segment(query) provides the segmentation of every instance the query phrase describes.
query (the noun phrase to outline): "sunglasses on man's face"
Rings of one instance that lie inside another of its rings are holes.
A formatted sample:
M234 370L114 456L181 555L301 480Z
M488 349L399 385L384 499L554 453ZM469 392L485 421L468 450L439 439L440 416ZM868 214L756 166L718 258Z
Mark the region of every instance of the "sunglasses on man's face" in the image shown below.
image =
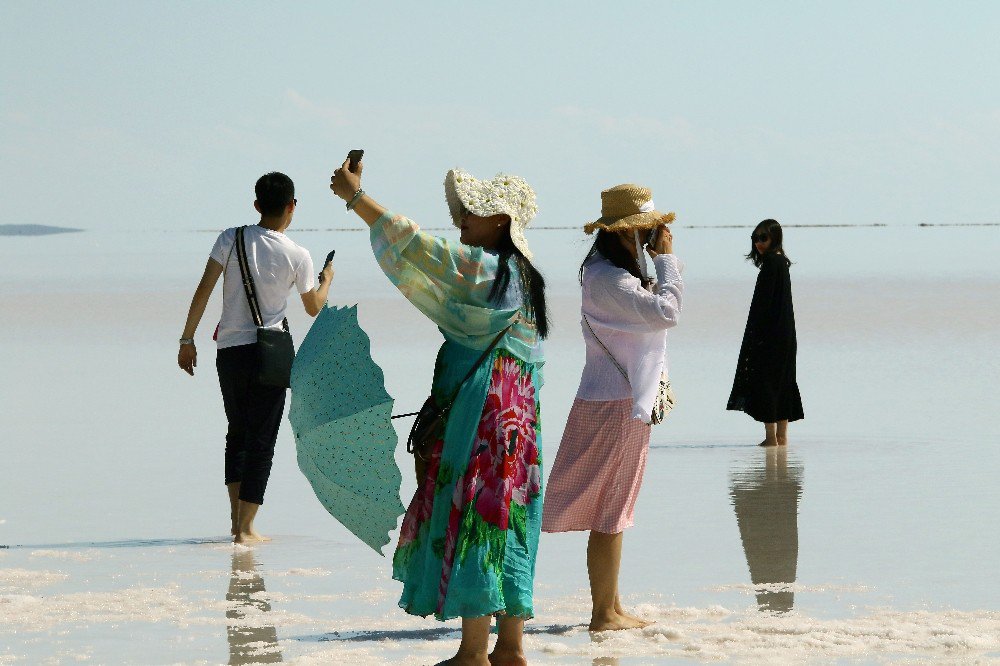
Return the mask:
M762 243L767 242L769 238L768 234L764 233L759 233L757 234L752 234L751 237L754 242Z

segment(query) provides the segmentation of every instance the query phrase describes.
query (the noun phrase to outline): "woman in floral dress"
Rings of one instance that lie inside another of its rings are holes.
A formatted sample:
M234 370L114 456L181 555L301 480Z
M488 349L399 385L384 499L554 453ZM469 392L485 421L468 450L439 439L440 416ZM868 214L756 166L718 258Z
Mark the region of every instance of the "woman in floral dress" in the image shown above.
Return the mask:
M426 470L405 515L393 561L393 577L405 584L399 606L409 613L443 620L462 617L462 643L449 664L526 664L521 643L524 620L532 617L533 576L542 514L540 402L542 354L540 341L548 334L543 278L533 266L523 231L537 210L534 193L523 179L502 174L491 180L479 180L458 169L446 174L445 189L452 220L462 230L459 244L421 232L415 222L387 211L361 190L361 165L351 172L346 161L331 179L331 189L370 226L372 248L381 269L412 304L436 323L446 340L437 355L432 392L439 405L459 389L446 423L428 459ZM466 382L461 382L492 341L504 330L508 331ZM486 655L492 616L498 616L499 636L492 655Z

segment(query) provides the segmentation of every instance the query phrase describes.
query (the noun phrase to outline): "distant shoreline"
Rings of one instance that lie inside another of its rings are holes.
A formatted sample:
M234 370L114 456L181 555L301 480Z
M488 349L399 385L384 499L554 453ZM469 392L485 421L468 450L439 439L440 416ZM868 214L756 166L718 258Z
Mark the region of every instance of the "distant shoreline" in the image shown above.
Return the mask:
M29 224L0 224L0 236L39 236L59 234L83 232L83 229L75 228L69 228L45 225Z
M984 223L921 223L901 225L894 225L883 223L849 224L782 224L783 228L894 228L935 227L1000 227L1000 222L988 222ZM294 227L293 232L326 232L330 231L343 232L368 232L365 226L349 227L311 228ZM699 225L695 226L673 225L682 227L688 230L713 229L750 229L753 225L744 224L740 225ZM583 227L569 226L532 226L531 231L558 231L579 230ZM426 231L448 231L455 227L420 227ZM195 233L220 233L218 229L197 229Z

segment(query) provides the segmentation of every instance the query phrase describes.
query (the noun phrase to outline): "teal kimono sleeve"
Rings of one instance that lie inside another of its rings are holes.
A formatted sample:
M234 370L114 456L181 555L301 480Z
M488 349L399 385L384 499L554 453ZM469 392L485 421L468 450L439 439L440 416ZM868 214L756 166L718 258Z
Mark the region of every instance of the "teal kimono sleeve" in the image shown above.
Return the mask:
M480 338L495 334L515 320L518 309L502 309L489 302L489 294L497 272L498 258L478 248L448 241L421 231L413 221L387 211L371 227L370 236L374 255L381 269L405 297L445 333L474 347L482 347Z

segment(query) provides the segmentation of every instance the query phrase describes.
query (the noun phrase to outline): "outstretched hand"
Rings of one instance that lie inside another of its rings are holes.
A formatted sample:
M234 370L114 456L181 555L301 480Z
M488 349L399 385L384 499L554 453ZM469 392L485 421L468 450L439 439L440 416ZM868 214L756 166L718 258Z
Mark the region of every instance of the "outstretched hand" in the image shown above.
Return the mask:
M349 168L349 159L345 159L341 167L335 170L331 178L330 188L335 195L348 202L361 187L361 176L363 169L363 161L359 162L353 172Z

